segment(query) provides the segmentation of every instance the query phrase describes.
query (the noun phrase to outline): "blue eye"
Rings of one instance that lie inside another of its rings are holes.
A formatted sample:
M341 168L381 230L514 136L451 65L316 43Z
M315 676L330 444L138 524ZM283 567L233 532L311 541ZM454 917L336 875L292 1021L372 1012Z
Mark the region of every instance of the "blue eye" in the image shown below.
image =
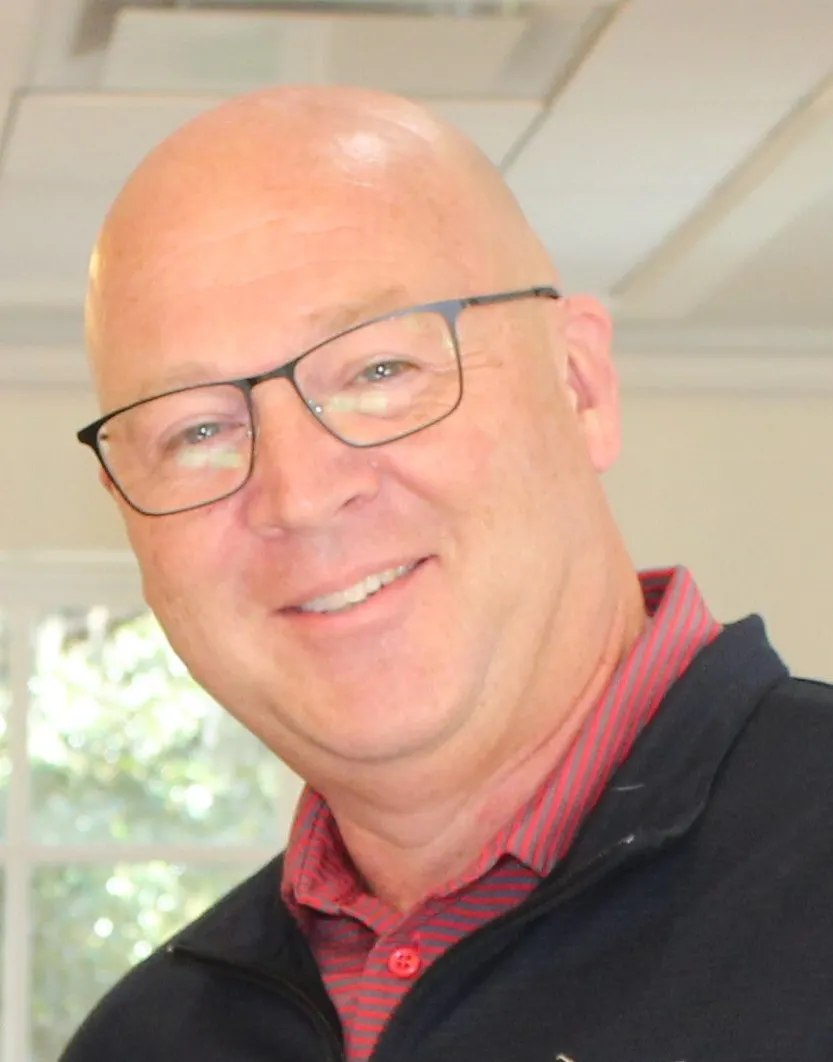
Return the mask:
M197 467L220 462L222 453L237 453L249 435L246 424L236 421L201 420L189 425L183 426L177 430L172 427L162 438L159 443L159 448L168 458L172 458L179 464L192 464Z
M365 382L372 382L388 380L400 375L414 368L413 364L401 359L391 359L372 363L365 367L358 376Z
M209 440L218 434L224 429L221 425L215 422L206 422L194 426L181 433L180 441L187 444L195 444Z

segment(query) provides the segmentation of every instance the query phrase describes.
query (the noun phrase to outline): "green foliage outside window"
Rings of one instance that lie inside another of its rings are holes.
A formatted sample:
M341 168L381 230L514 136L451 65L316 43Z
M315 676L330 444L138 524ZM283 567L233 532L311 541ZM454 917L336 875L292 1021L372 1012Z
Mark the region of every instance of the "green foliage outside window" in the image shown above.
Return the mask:
M29 720L30 840L49 847L85 846L85 856L41 862L30 870L31 961L31 1037L33 1062L53 1062L83 1014L129 966L139 961L255 867L235 858L234 846L276 851L280 845L278 805L287 788L286 776L273 756L195 686L181 662L175 657L154 621L145 612L119 616L100 609L49 616L36 629ZM223 857L181 865L152 858L137 862L112 851L120 845L143 845L149 858L155 846L222 846ZM4 732L0 721L0 806L3 810ZM90 846L107 846L108 859L86 861ZM0 699L7 695L0 656Z

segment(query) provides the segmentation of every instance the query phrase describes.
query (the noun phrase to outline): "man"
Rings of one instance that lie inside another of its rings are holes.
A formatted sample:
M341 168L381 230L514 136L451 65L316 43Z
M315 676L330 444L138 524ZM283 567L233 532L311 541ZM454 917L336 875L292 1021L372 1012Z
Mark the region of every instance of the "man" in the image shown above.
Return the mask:
M196 679L307 782L287 852L128 976L93 1013L66 1052L65 1062L307 1062L338 1059L581 1062L833 1058L830 811L833 698L828 688L790 679L755 618L724 629L711 616L686 570L635 574L598 482L620 447L609 316L594 298L562 295L551 263L497 174L460 135L408 102L357 90L292 88L236 99L179 130L137 169L108 216L94 255L88 309L90 354L105 416L80 434L95 449L141 565L147 600Z

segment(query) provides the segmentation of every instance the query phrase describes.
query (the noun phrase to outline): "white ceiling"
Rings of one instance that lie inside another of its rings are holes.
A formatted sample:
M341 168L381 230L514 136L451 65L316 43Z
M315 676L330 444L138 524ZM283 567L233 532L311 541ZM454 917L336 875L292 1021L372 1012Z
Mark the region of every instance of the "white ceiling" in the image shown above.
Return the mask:
M146 151L176 126L226 96L261 84L300 81L359 83L399 91L426 101L466 129L502 169L562 268L567 288L595 290L613 305L620 324L620 348L645 370L685 385L704 370L734 387L782 377L833 382L833 0L511 0L485 8L469 0L417 0L366 0L363 12L350 13L346 0L319 0L318 8L231 0L224 5L167 0L0 0L0 377L34 368L59 383L81 378L81 312L88 252L101 217L120 184Z

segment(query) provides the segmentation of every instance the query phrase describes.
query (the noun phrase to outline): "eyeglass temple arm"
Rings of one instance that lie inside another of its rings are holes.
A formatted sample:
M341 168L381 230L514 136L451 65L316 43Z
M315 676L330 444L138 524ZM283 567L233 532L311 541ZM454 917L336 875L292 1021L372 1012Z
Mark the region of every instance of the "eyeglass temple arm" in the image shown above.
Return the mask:
M556 289L550 286L538 286L530 288L490 295L474 296L461 300L467 305L471 306L492 304L516 300L525 297L549 297L557 299L562 297L561 293Z

